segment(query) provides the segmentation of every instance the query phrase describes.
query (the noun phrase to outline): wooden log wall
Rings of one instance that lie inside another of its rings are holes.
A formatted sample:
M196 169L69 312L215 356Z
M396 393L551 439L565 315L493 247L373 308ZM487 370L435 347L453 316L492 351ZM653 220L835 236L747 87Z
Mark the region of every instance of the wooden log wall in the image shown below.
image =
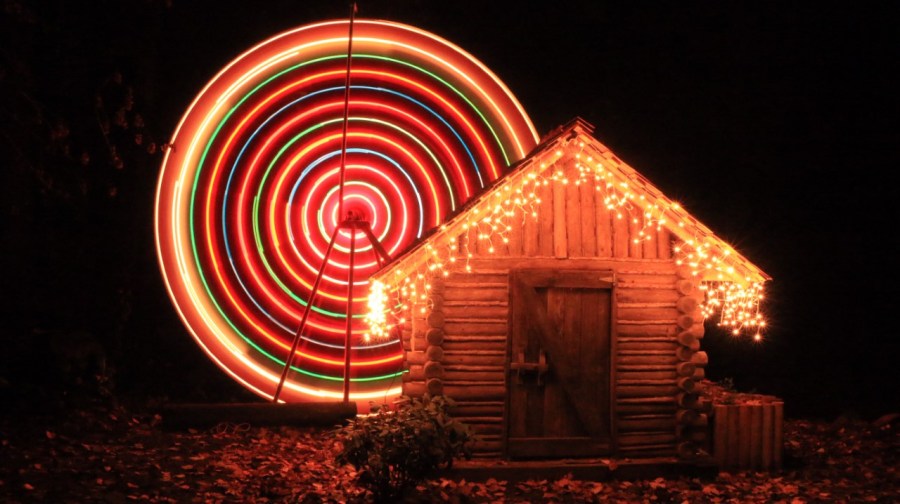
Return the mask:
M432 284L439 291L442 299L440 305L442 316L441 358L434 363L441 366L440 374L431 380L440 380L442 392L457 403L452 413L461 421L471 426L476 437L474 451L478 456L499 457L502 451L504 423L505 383L508 307L508 271L479 268L471 273L458 272Z
M703 368L694 361L703 324L696 312L697 287L677 271L672 256L671 236L666 230L644 229L653 239L635 242L643 226L643 214L636 206L630 213L607 209L604 191L597 191L593 181L575 185L574 166L568 166L569 184L553 182L538 189L537 217L517 211L505 244L495 238L493 254L474 228L458 237L461 248L473 254L472 260L461 259L448 277L432 280L432 304L425 314L413 314L407 332L403 333L409 371L405 376L404 394L414 395L443 393L457 402L454 414L473 428L478 437L474 450L477 456L501 457L505 433L506 375L510 269L520 267L591 268L614 270L616 294L613 365L613 442L620 457L674 456L695 445L680 446L697 433L681 427L698 425L706 419L699 411L696 378ZM466 263L473 272L464 273Z
M678 301L682 296L675 289L678 277L672 261L602 260L574 259L564 261L554 259L495 258L471 260L472 273L454 271L445 279L433 281L434 302L431 309L412 319L407 346L409 373L405 374L404 394L414 395L443 393L458 402L453 414L472 427L478 438L475 448L476 456L501 457L504 443L508 317L508 269L520 267L544 267L553 263L561 268L595 268L616 270L616 338L614 359L614 433L620 457L642 458L677 455L678 413L685 409L678 404L679 392L689 384L684 380L695 373L695 365L678 359Z
M678 295L673 286L677 280L673 262L651 262L647 260L620 265L616 270L617 333L615 363L615 385L618 455L635 458L676 455L676 415L678 408L676 400L680 375L679 362L675 355L678 346L676 325Z

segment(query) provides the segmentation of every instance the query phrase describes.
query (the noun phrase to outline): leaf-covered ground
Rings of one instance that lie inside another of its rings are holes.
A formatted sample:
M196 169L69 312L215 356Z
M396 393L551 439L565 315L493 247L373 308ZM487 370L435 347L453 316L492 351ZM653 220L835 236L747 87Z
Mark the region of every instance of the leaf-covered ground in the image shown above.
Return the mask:
M334 464L335 441L328 429L296 428L259 428L225 423L207 431L170 432L161 428L159 416L132 414L122 408L92 408L51 415L0 414L0 502L28 502L367 502L370 496L355 484L354 469ZM591 482L570 479L516 482L490 480L476 483L437 478L415 488L408 498L413 502L783 502L900 502L898 419L886 417L874 422L845 419L829 423L790 419L786 425L786 467L781 473L722 473L708 480L693 478Z

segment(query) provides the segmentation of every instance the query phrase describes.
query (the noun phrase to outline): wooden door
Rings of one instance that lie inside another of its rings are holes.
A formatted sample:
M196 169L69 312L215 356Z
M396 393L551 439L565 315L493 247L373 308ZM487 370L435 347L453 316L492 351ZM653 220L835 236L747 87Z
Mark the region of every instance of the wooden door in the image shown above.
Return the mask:
M577 270L522 269L510 273L510 330L507 381L507 455L514 458L567 457L592 457L611 453L611 407L612 275L611 271Z

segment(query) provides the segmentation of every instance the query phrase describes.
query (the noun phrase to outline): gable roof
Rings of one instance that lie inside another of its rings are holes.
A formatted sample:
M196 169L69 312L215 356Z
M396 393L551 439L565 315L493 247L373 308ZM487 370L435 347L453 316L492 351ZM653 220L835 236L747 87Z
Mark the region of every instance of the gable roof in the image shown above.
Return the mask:
M372 281L384 280L389 272L401 271L407 273L417 271L431 260L433 252L440 245L452 242L453 238L465 232L471 222L471 213L486 205L489 200L514 188L520 188L528 179L560 168L572 163L596 162L594 169L601 173L608 191L617 191L616 198L639 208L642 214L649 215L682 243L679 260L687 262L704 281L729 281L743 284L763 282L771 278L679 205L671 200L633 168L618 158L604 145L592 136L593 126L578 117L566 125L556 129L524 159L512 167L509 172L472 199L442 225L436 228L372 276Z

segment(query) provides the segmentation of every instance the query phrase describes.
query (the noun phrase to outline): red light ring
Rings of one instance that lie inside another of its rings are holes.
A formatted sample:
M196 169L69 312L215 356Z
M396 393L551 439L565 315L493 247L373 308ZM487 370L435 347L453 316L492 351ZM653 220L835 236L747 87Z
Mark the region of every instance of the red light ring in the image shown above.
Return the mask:
M206 86L183 117L164 162L157 194L156 226L159 260L171 297L186 325L207 354L235 379L263 397L271 397L292 335L308 301L312 283L337 220L335 213L347 23L339 21L301 27L259 44L232 62ZM373 223L373 232L393 254L406 247L533 147L538 141L529 119L506 87L479 62L450 43L415 28L388 22L359 20L355 27L347 164L346 207L355 208ZM299 359L281 397L289 401L340 396L345 316L349 234L339 236L316 301ZM397 341L370 346L354 341L351 397L360 401L397 393L401 351ZM371 246L359 239L354 272L354 313L362 314L367 278L377 267ZM355 339L366 329L358 319L353 330Z

